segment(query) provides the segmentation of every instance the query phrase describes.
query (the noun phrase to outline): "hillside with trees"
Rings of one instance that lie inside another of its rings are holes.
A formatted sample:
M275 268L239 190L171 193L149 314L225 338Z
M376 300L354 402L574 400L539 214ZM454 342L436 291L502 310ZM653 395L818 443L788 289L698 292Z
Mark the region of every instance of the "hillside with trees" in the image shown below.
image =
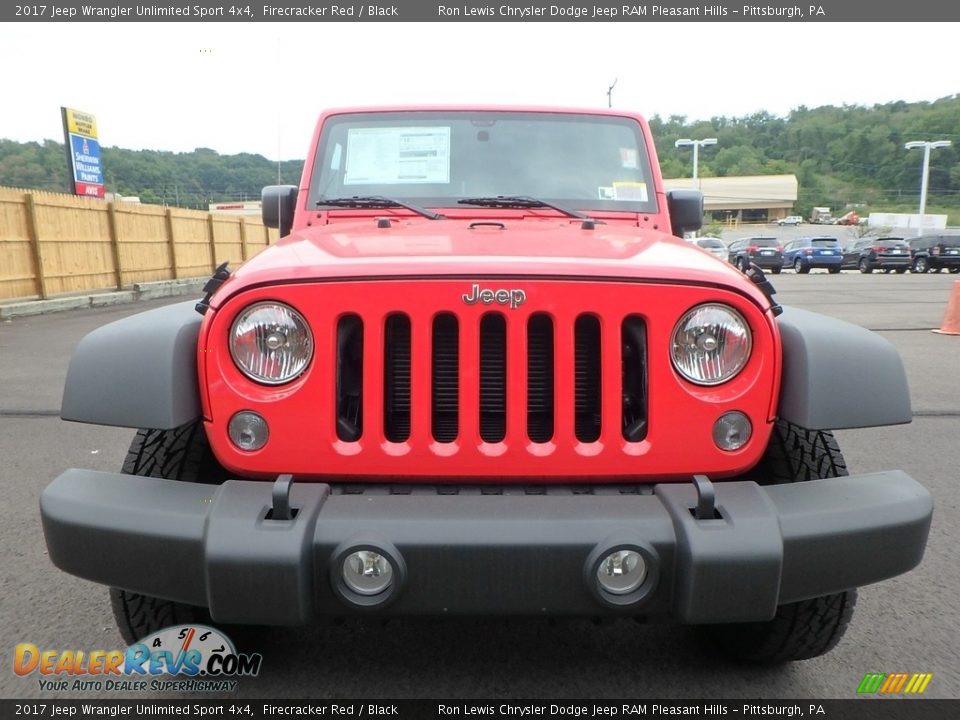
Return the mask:
M718 143L699 154L699 173L702 177L791 173L798 177L799 191L796 212L806 217L813 206L826 206L838 209L855 206L874 211L917 212L923 152L904 149L904 143L917 140L952 140L953 147L935 150L931 155L928 195L928 213L952 213L952 223L960 223L960 94L927 103L898 102L868 107L859 106L798 108L783 119L763 112L740 118L713 118L708 121L688 123L684 117L652 117L651 122L664 177L689 177L691 170L691 150L674 148L675 139L717 137Z
M149 150L134 151L115 147L103 147L102 163L107 191L123 195L138 196L142 202L206 210L209 203L230 200L258 200L263 186L273 184L294 184L299 183L303 160L295 160L278 163L254 154L221 155L210 148L198 148L189 153ZM63 143L51 140L23 143L0 139L0 186L69 192L67 161Z
M930 102L814 108L799 107L783 118L762 112L739 118L716 117L706 121L689 122L682 115L650 118L664 177L689 177L692 163L690 149L675 149L675 139L717 137L718 144L700 152L699 172L702 177L793 173L800 183L796 212L806 216L812 206L822 205L837 209L856 207L862 211L916 212L923 152L903 149L906 142L917 140L951 140L954 146L931 153L927 212L951 214L950 224L960 224L960 94ZM107 191L138 196L145 202L204 209L212 201L258 199L263 185L298 182L303 161L275 162L254 154L222 155L204 147L185 154L153 150L136 151L113 147L101 150ZM52 140L23 143L0 139L0 186L67 191L66 162L63 144Z

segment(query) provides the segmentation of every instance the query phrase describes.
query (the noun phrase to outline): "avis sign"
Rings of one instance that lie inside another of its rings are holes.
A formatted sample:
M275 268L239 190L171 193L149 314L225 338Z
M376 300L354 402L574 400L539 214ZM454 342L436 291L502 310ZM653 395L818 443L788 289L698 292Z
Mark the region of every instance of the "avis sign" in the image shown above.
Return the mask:
M93 115L70 108L61 107L66 147L74 194L100 198L104 198L104 184L99 140L97 135L96 120Z

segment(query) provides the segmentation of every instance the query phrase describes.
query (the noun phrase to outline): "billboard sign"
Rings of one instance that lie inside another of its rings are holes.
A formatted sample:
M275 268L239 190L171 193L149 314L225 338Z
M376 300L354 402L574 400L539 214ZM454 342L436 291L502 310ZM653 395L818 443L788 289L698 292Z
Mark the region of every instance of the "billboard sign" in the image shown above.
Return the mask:
M101 156L101 150L97 134L96 120L93 115L70 108L61 107L68 161L74 194L91 197L103 198L105 192Z

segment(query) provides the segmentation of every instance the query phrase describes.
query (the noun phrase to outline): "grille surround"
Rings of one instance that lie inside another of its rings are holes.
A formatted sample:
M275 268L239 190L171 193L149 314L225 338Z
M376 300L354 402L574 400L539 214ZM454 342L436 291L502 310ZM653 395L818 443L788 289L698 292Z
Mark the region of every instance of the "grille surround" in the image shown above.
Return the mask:
M723 287L554 278L507 281L525 291L528 300L518 308L465 304L461 299L477 279L422 278L368 279L300 283L252 288L227 299L205 320L198 359L208 438L220 463L237 476L269 479L288 472L303 480L409 483L596 483L686 480L701 472L718 478L739 475L757 463L771 431L780 379L779 342L772 319L747 296ZM288 303L306 317L316 338L316 356L310 368L293 382L280 388L259 387L240 374L229 360L226 338L231 319L245 307L264 298ZM641 441L623 437L625 403L624 359L620 351L601 355L601 433L595 442L576 439L573 408L575 404L574 319L585 312L600 318L600 343L620 349L624 341L623 320L634 315L644 322L649 396L640 396L648 423ZM696 388L680 379L670 366L667 348L675 320L694 305L708 301L728 303L746 318L754 334L754 356L735 379L718 388ZM481 347L476 329L483 314L496 311L506 317L507 375L506 433L500 442L485 442L480 434L480 384L476 361ZM410 435L404 441L394 442L384 435L383 364L385 319L398 312L410 317ZM535 313L549 316L554 324L554 429L549 439L528 436L528 324ZM357 402L364 432L350 440L337 434L337 329L340 319L352 315L363 320L362 398ZM435 319L446 315L456 319L459 332L447 342L457 347L457 427L441 438L434 434L431 338ZM708 439L716 415L729 410L745 411L757 430L749 446L736 453L720 453ZM228 442L225 420L240 410L256 411L269 421L271 441L255 454L239 451ZM480 284L503 285L504 279L481 279Z

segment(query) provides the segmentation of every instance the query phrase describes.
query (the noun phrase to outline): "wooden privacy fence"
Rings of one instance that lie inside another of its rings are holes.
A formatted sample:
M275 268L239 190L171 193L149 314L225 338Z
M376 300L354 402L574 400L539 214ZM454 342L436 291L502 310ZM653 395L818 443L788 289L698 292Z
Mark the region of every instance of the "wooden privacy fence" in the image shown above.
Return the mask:
M276 230L267 229L257 217L228 215L150 205L106 201L45 192L0 188L0 299L34 299L99 290L120 289L138 283L208 276L219 263L229 261L234 268L276 240Z

